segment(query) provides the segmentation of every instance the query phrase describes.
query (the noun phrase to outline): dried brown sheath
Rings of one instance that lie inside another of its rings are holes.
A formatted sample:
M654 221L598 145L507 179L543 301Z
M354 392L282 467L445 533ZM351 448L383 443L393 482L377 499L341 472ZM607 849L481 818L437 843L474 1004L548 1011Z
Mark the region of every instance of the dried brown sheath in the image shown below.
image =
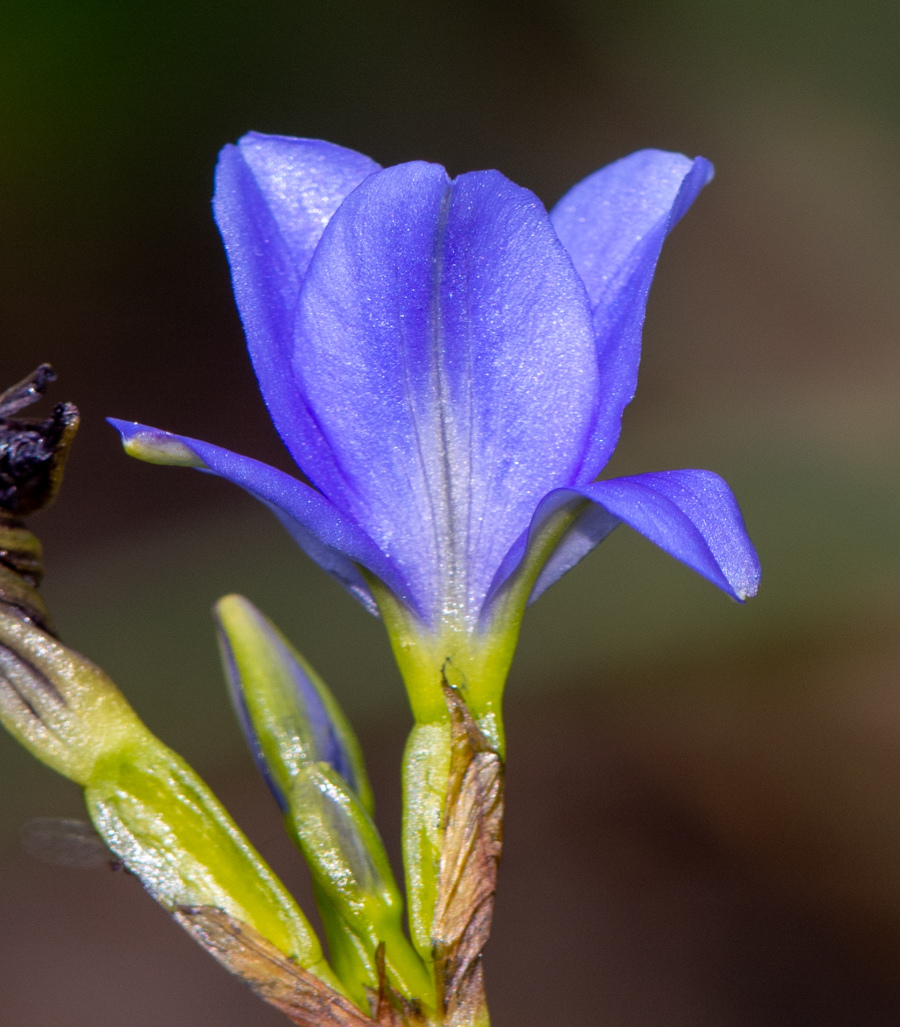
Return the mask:
M279 1010L301 1027L382 1027L404 1027L416 1013L410 1009L397 1008L390 1000L383 977L379 995L372 998L376 1020L365 1016L354 1004L291 960L254 929L214 907L180 907L173 915L200 944L231 972L242 979L258 996Z
M451 719L451 763L446 802L444 832L433 933L438 1000L448 1026L471 1024L486 1016L482 964L482 953L490 932L502 840L503 792L503 762L491 748L458 691L445 683L444 692Z

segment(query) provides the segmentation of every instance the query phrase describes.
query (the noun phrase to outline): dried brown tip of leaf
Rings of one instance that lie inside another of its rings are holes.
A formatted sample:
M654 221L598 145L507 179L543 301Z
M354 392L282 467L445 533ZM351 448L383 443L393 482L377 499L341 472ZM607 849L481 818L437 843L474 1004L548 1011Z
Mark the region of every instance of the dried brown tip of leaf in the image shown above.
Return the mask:
M215 958L228 970L240 978L262 999L272 1005L302 1027L373 1027L373 1022L354 1005L315 976L297 965L250 925L240 922L221 909L209 906L179 907L174 913L175 919Z
M376 970L378 975L379 987L377 992L372 989L367 990L373 1020L381 1027L420 1027L426 1022L420 1006L416 1003L407 1000L389 986L386 975L385 964L385 943L380 941L375 954Z

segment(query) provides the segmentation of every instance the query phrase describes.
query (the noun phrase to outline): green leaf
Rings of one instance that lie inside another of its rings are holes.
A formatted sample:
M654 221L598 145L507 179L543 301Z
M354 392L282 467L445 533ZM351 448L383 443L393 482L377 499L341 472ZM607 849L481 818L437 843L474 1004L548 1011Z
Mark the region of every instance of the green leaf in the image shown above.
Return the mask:
M184 761L152 736L139 744L119 751L99 763L84 791L91 819L109 846L161 904L174 913L182 907L206 906L219 908L240 922L250 925L280 950L333 986L337 983L326 964L315 933L282 884L256 852L206 786Z

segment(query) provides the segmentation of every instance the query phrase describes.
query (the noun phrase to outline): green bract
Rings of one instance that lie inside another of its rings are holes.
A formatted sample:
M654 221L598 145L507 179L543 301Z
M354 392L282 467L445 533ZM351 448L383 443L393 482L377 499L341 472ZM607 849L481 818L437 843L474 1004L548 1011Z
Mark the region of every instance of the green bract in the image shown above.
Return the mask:
M314 932L292 898L195 772L146 728L109 678L82 656L58 642L18 612L0 603L0 718L11 733L45 763L84 787L87 807L103 840L163 906L176 915L185 907L215 907L256 931L276 948L336 990L344 990L325 961Z
M336 968L348 990L362 1007L379 988L378 950L381 945L387 982L404 999L434 1009L433 987L424 966L402 931L402 898L372 817L372 800L359 746L337 703L323 682L273 625L244 598L230 595L216 605L223 658L238 713L250 744L284 812L288 830L300 848L313 875L319 905Z

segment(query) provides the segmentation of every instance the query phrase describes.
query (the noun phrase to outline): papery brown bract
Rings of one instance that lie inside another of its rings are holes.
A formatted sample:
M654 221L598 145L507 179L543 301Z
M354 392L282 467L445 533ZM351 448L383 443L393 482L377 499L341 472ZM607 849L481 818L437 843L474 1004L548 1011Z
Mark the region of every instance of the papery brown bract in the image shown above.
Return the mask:
M477 1023L487 1019L481 957L491 929L498 868L502 847L502 823L504 804L504 765L500 757L492 748L457 691L445 682L444 692L451 719L451 757L443 829L443 837L433 929L435 971L438 987L438 998L447 1026Z

